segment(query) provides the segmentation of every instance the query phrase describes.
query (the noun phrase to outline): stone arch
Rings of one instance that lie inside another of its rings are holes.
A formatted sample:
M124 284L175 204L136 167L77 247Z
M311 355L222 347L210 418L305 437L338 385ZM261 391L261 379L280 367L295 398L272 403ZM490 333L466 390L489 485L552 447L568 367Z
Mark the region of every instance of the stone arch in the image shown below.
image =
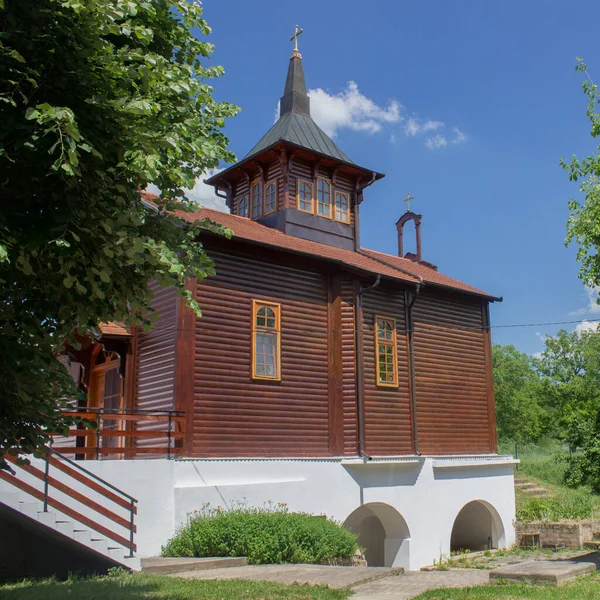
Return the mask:
M344 526L354 533L358 534L358 544L365 548L366 559L369 566L403 567L409 569L410 532L407 523L400 513L394 508L388 504L375 502L365 504L353 511L344 522Z
M464 505L457 515L454 521L450 538L450 551L456 551L468 549L472 551L501 548L505 546L505 532L501 517L493 506L484 500L475 500Z

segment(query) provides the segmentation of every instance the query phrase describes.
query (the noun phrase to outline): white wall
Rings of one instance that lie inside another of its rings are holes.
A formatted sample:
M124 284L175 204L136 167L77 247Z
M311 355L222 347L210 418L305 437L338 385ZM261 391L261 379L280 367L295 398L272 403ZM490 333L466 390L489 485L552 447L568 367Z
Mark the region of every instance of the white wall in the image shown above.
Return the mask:
M391 563L414 570L450 554L450 539L455 517L468 502L481 499L497 511L497 525L504 531L497 536L500 547L513 545L515 538L513 523L515 511L512 461L508 459L487 460L482 458L447 459L416 458L407 460L370 462L317 459L240 459L96 461L85 461L82 465L138 499L139 503L137 544L139 557L157 555L161 547L190 513L206 503L228 507L237 501L261 507L265 502L286 503L291 511L302 511L327 515L342 523L360 506L371 503L387 504L403 516L410 538L402 540L404 528L397 526L386 516L382 521L388 532L386 543L386 563L390 553L398 553Z

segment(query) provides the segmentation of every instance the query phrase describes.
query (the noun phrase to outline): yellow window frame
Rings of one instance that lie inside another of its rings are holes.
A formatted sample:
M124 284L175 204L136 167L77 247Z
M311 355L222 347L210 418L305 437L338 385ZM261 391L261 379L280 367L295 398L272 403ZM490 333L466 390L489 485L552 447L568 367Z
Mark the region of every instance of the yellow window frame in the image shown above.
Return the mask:
M375 345L376 371L375 375L376 379L376 383L378 387L387 387L394 388L398 387L398 369L397 342L396 319L389 317L379 315L375 315L375 325L374 329ZM384 357L388 355L387 349L391 347L392 363L392 371L393 381L382 381L380 377L380 369L381 365L380 356L383 352L380 352L381 347L385 349L383 353ZM388 322L391 326L392 340L381 340L379 337L379 326L380 322Z
M314 214L315 207L314 186L313 182L301 178L297 178L297 188L296 193L297 203L297 207L300 211L311 214ZM301 208L300 199L300 189L302 183L310 187L310 210L308 210Z
M237 198L237 212L238 216L244 216L247 218L251 217L250 216L250 205L249 194L243 194L243 195ZM246 215L242 215L240 209L241 203L245 200L246 202L246 209L247 213Z
M334 201L334 191L333 186L331 180L323 177L317 177L316 180L315 208L315 214L320 217L329 219L333 219ZM329 215L321 214L319 211L319 204L325 205L325 203L320 203L319 196L319 182L324 181L329 187Z
M252 379L257 380L281 381L281 305L278 303L252 299L252 354L251 358L252 364ZM257 366L256 339L258 333L263 333L276 334L276 345L275 354L276 364L275 375L271 376L257 373ZM270 308L275 313L275 327L272 328L268 327L257 326L257 318L259 310L264 307Z
M278 197L277 182L276 178L268 181L264 184L263 191L264 201L263 212L263 216L271 214L277 211ZM272 184L274 186L275 202L273 210L267 211L267 207L268 189Z
M350 197L347 193L336 190L334 190L333 215L334 220L344 223L350 223ZM343 218L337 219L337 195L345 197L346 203L346 211L339 211L343 214L347 217L344 220Z
M249 205L249 217L252 219L256 219L264 217L264 194L265 186L263 180L257 180L252 183L250 190ZM260 207L260 212L256 217L254 214L254 209L255 205L254 201L255 197L255 189L259 184L261 187L260 198L260 202L258 206Z

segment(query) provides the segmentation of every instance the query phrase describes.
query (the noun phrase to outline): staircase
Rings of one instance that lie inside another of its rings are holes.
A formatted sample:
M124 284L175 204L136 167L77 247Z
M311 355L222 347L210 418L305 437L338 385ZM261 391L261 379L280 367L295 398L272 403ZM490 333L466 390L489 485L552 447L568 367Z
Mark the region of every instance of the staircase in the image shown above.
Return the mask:
M41 461L32 460L31 464L23 464L13 457L5 455L15 473L0 470L0 503L38 523L40 527L48 528L80 544L83 550L88 549L105 557L116 564L138 571L141 567L140 559L133 556L136 549L134 541L136 506L137 500L54 450L48 449L45 459Z
M516 477L514 483L515 489L527 495L532 496L545 496L549 495L549 491L545 488L522 477Z

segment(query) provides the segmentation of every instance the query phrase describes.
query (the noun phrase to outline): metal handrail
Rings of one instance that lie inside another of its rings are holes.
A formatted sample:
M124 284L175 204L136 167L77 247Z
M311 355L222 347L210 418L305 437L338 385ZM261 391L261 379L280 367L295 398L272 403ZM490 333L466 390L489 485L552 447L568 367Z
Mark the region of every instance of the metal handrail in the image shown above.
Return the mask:
M56 455L58 459L63 460L75 469L83 473L89 478L98 482L120 495L130 502L129 511L130 515L129 524L129 556L134 557L134 547L135 515L137 499L118 488L60 453L47 445L45 455L44 483L43 502L44 512L48 512L49 488L50 455Z
M55 454L62 460L66 462L76 469L84 473L89 477L99 482L127 499L137 504L138 500L118 488L80 465L80 464L68 458L59 452L49 446L47 448L48 452L46 454L46 461L48 461L49 453Z
M99 430L104 415L108 414L117 417L121 415L131 415L166 416L168 426L167 431L168 435L167 440L167 458L170 459L172 452L172 432L173 416L186 416L186 411L170 410L134 409L126 408L116 408L118 409L99 407L75 406L63 409L64 412L89 412L91 417L95 417ZM96 436L96 459L99 459L100 453L100 445L101 433Z

